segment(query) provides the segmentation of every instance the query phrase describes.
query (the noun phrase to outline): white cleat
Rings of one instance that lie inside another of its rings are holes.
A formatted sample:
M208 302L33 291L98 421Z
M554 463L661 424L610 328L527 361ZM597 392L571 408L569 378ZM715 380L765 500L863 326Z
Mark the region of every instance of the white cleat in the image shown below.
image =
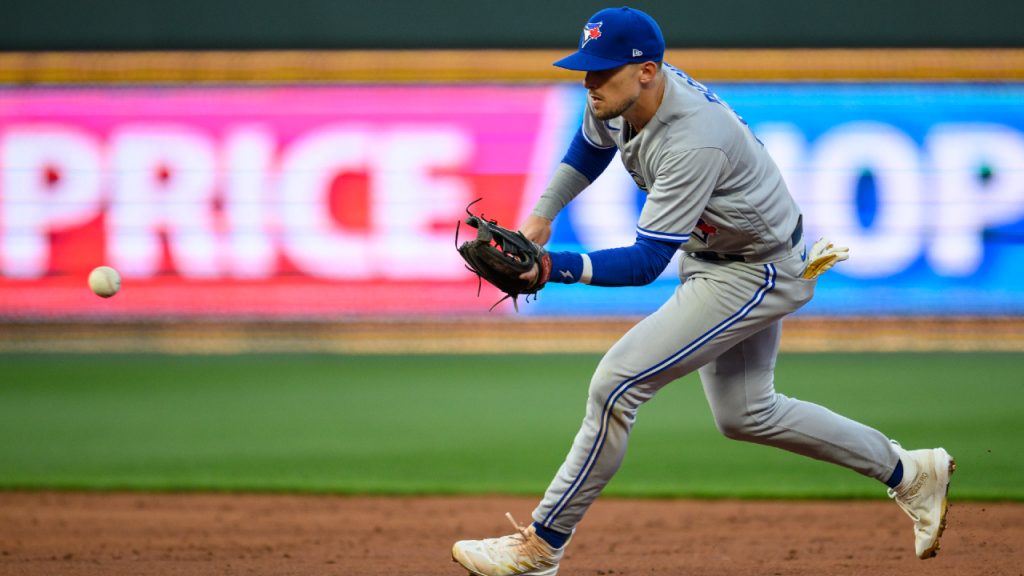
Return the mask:
M917 556L922 559L934 557L939 549L939 540L945 528L950 478L955 469L955 460L942 448L907 451L896 445L896 449L908 473L897 488L887 492L914 522L915 546Z
M516 533L508 536L478 540L466 540L455 542L452 551L453 559L476 576L555 576L566 546L558 549L553 548L537 535L532 525L525 528L518 525L510 514L505 514L516 529Z

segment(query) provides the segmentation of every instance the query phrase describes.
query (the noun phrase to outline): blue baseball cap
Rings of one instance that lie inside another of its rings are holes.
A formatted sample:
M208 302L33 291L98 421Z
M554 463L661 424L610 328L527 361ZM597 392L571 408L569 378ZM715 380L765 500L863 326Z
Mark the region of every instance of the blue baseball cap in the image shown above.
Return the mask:
M615 68L625 64L652 61L661 61L664 55L665 43L661 30L653 18L640 10L627 7L603 9L592 16L584 26L578 51L553 63L558 67L580 71L595 71Z

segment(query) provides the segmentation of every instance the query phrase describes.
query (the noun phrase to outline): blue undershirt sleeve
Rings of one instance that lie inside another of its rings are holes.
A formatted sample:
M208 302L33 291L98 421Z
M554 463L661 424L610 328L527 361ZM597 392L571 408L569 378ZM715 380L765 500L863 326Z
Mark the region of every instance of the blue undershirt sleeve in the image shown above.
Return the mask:
M590 284L600 286L641 286L653 282L665 268L682 243L660 240L638 235L634 246L595 251L588 254L592 268ZM571 252L551 252L552 268L549 282L568 283L578 282L583 272L583 259L580 254Z
M607 148L597 148L585 140L581 127L574 137L567 152L562 160L562 162L574 168L592 182L606 169L615 155L617 149L613 147Z

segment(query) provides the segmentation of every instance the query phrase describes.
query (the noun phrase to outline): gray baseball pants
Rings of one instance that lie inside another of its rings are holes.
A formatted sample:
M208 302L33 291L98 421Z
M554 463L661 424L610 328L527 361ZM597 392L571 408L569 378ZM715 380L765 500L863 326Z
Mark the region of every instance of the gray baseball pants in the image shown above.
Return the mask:
M879 432L812 403L792 399L774 391L773 373L781 335L781 319L811 300L816 282L802 279L806 252L797 246L784 259L771 263L709 262L685 255L681 260L681 285L661 308L634 326L605 354L591 380L585 418L568 455L533 514L534 521L559 532L570 533L622 463L637 409L667 384L697 369L718 429L729 438L769 445L852 469L864 475L884 481L891 475L899 459L888 438Z

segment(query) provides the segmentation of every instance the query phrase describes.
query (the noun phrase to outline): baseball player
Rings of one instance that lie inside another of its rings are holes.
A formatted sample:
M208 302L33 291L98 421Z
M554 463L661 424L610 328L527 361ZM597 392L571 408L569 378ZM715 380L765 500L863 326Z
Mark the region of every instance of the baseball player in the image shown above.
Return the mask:
M645 285L657 278L677 250L682 250L679 287L660 308L628 331L604 356L591 379L585 418L569 453L533 514L533 523L508 536L455 542L452 557L474 575L554 575L578 523L621 464L637 409L668 383L697 370L718 429L729 438L764 444L843 466L887 484L889 493L914 521L917 556L927 559L936 553L944 523L953 458L942 448L906 451L880 432L814 404L777 394L772 383L783 317L810 301L818 275L848 255L823 238L808 252L803 243L801 214L774 162L743 120L707 87L663 62L664 40L656 21L641 11L626 7L600 10L585 24L579 50L554 65L583 72L588 98L583 125L521 231L540 246L548 242L554 217L607 167L617 150L628 172L646 194L632 246L586 253L550 252L550 276L543 281L611 286ZM526 277L540 273L536 266Z

